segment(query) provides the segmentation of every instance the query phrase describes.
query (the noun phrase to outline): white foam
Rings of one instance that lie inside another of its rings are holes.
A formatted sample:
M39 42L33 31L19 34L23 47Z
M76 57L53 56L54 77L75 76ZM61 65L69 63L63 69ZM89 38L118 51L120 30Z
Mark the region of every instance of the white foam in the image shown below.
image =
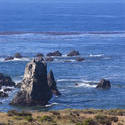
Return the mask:
M88 56L93 57L103 57L105 55L103 54L91 54Z
M0 58L0 62L3 62L4 60L4 58Z
M32 59L28 58L15 58L12 60L6 60L3 58L1 58L0 60L1 62L5 62L18 61L30 61Z
M92 85L85 83L77 83L79 84L75 87L80 87L91 88L95 88L96 86L97 85Z
M68 81L72 82L79 81L78 79L58 79L57 82L64 82Z
M50 107L54 105L57 105L59 103L53 103L45 105L45 107Z

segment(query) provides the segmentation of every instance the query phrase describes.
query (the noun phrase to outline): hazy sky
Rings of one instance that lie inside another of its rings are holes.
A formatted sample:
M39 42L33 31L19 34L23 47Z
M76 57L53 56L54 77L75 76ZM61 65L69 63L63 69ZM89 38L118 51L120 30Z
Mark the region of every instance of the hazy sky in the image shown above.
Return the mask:
M63 2L68 3L75 3L73 2L77 3L82 2L82 3L85 2L89 3L87 2L92 3L98 2L101 3L119 3L120 2L125 3L125 0L0 0L0 2L7 2L11 3L12 2L17 2L15 3L20 2L47 2L45 3L50 2L52 3L56 2L63 3Z

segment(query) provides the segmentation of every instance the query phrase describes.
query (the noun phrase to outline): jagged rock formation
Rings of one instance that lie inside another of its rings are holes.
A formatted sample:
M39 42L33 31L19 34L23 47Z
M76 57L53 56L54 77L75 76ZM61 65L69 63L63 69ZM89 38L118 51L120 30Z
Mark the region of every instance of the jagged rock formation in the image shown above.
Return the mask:
M52 92L51 88L48 84L48 81L49 81L49 85L50 84L56 88L56 84L50 83L54 81L52 81L48 80L47 79L47 66L46 62L42 59L41 58L37 58L28 63L25 69L24 77L21 85L21 89L17 94L10 104L15 105L30 105L28 106L35 105L46 105L51 98L52 96ZM54 76L53 77L54 79Z
M48 82L48 84L53 94L57 95L61 95L61 94L58 90L56 84L55 77L54 79L53 71L51 69L47 76Z
M111 84L109 80L103 79L97 84L96 88L108 89L111 88Z
M22 80L21 90L20 90L12 101L11 104L16 105L43 105L47 104L50 99L51 99L52 95L52 93L48 85L47 78L47 66L46 62L45 62L42 60L36 60L38 59L34 60L36 59L33 60L27 64L26 69L25 67L25 72L23 82Z

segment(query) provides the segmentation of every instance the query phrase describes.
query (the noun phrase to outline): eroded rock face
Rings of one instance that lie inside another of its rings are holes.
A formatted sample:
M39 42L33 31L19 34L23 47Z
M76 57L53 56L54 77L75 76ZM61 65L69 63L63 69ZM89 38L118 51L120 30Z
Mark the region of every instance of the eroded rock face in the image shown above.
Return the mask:
M66 55L69 56L76 56L80 55L79 51L74 50L70 52Z
M103 79L97 84L96 88L106 89L110 89L111 88L111 84L109 80Z
M48 85L47 76L47 66L46 62L45 62L42 60L35 59L33 60L27 64L26 68L25 69L24 77L22 82L21 89L17 94L10 104L17 105L46 105L51 98L52 97L52 93Z
M15 84L12 80L11 77L7 76L3 75L5 74L0 73L0 86L15 86Z
M58 91L56 84L56 83L53 72L51 69L50 72L49 72L47 77L48 81L48 84L53 94L57 95L57 96L62 94Z

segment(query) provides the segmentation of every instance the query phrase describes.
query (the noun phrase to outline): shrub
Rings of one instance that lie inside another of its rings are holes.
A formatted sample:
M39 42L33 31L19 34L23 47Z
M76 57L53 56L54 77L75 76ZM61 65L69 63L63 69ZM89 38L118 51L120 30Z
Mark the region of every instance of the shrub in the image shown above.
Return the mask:
M111 119L104 115L96 115L95 118L97 121L98 122L105 125L111 125Z
M41 122L46 121L50 122L54 120L49 116L45 115L44 116L40 118L40 120Z
M8 111L8 116L13 116L18 114L16 110L12 110Z
M29 122L32 122L33 120L32 116L26 116L23 118Z
M97 122L90 118L89 118L85 120L84 121L81 125L98 125Z

